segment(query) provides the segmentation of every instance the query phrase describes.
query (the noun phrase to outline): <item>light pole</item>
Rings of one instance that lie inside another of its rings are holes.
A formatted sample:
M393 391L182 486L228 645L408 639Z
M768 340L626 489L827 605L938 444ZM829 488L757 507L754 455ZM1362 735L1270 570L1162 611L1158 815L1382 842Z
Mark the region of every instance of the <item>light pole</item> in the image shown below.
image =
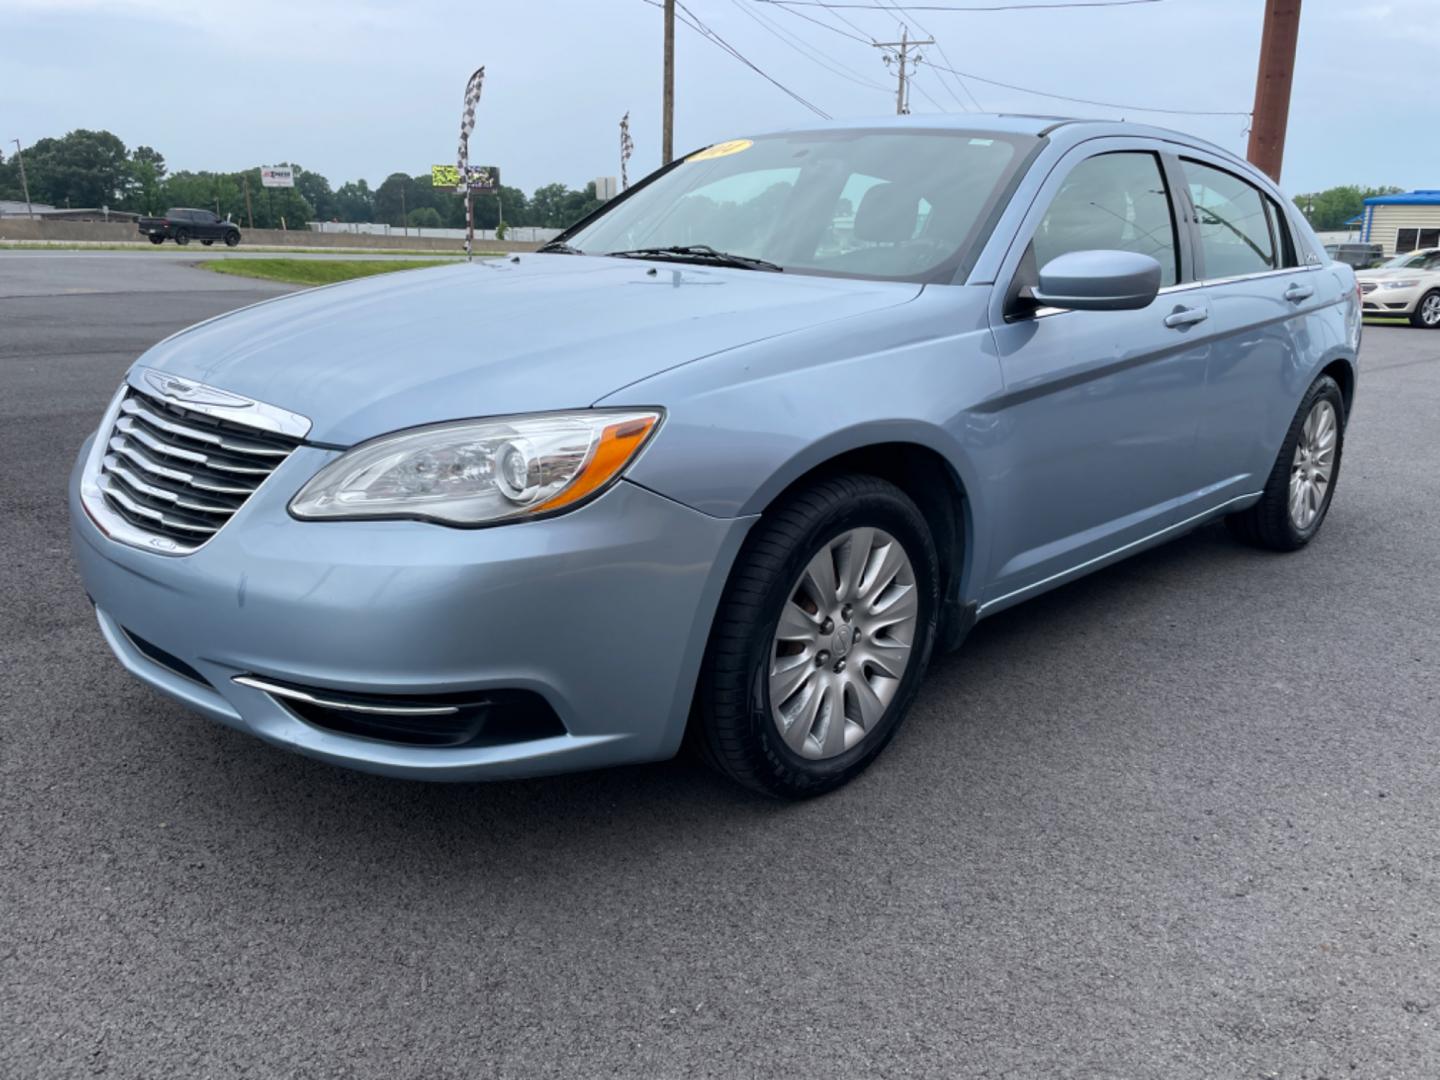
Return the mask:
M19 138L10 140L17 146L17 157L22 185L27 207L27 216L31 221L34 217L23 160L23 153Z

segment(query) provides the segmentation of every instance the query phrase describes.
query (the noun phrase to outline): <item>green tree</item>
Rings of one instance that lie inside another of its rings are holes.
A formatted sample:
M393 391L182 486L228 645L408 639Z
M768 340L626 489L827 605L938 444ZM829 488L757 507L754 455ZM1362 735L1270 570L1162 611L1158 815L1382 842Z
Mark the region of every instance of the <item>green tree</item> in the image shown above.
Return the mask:
M405 173L397 172L389 175L375 191L373 205L373 220L395 226L402 226L411 201L410 189L413 185L413 179Z
M374 210L374 195L365 179L344 183L334 194L334 216L345 222L369 222L373 220Z
M129 192L133 182L130 160L124 143L110 132L76 129L62 137L41 139L25 151L26 172L33 201L77 208L110 206L117 208Z
M426 206L410 211L407 218L409 226L420 228L440 228L443 224L441 216L435 208Z
M327 178L316 172L302 169L296 165L296 189L310 205L316 220L327 221L338 216L338 209L336 197Z
M1373 188L1354 185L1341 185L1320 192L1296 196L1294 202L1306 216L1313 228L1319 231L1333 231L1345 228L1345 222L1363 212L1365 198L1374 196L1397 193L1404 189L1392 186Z
M158 214L165 208L160 205L164 198L163 183L167 170L164 156L149 146L140 146L131 151L129 164L130 180L129 190L123 204L126 209L146 214Z

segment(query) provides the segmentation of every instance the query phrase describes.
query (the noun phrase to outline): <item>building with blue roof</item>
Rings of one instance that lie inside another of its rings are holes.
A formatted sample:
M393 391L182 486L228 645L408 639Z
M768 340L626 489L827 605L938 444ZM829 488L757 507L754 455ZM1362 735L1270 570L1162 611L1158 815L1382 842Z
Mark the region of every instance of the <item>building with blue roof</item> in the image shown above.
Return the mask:
M1361 241L1381 244L1387 257L1420 249L1440 247L1440 189L1421 189L1409 192L1365 198Z

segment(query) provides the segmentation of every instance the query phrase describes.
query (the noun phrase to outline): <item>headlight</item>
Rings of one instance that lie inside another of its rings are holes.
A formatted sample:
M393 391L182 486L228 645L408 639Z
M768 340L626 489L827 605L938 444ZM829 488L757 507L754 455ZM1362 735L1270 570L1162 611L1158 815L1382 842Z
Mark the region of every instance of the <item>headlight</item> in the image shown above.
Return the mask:
M291 501L291 513L303 519L368 518L418 518L466 527L534 517L569 508L598 493L616 479L652 434L663 414L658 410L586 410L521 417L436 424L383 436L349 450L319 471Z
M1417 287L1420 283L1418 279L1405 279L1403 280L1389 280L1381 282L1379 287L1382 289L1395 289Z

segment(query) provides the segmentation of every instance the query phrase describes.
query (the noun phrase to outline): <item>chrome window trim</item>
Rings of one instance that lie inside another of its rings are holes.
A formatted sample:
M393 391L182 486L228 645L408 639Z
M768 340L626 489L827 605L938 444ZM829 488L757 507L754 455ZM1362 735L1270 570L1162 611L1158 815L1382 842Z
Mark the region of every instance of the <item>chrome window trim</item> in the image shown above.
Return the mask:
M1324 268L1313 264L1228 277L1185 282L1160 288L1157 292L1157 297L1209 287L1227 285L1252 280L1281 276L1289 274L1312 273ZM1043 307L1017 318L1024 319L1047 318L1056 315L1070 313L1071 309Z

